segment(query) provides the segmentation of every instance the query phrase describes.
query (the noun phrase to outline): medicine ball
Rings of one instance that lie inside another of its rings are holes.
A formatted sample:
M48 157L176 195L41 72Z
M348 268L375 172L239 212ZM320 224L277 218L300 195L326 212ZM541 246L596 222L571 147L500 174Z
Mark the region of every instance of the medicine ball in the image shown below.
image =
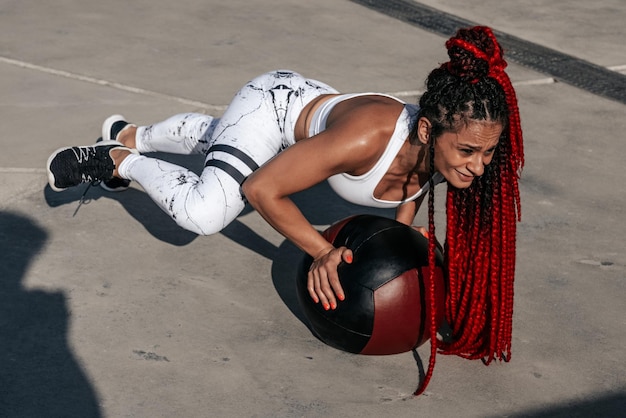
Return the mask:
M297 281L298 301L316 336L328 345L347 352L369 355L382 355L402 353L418 347L430 338L430 274L428 264L428 240L413 228L391 219L373 215L357 215L337 222L323 232L323 236L336 247L345 246L353 251L353 263L342 262L338 267L338 275L346 297L344 301L339 301L336 309L327 311L318 303L314 303L307 290L307 274L313 259L307 255L303 258ZM436 255L435 290L436 321L439 325L443 318L445 293L441 254L438 250Z

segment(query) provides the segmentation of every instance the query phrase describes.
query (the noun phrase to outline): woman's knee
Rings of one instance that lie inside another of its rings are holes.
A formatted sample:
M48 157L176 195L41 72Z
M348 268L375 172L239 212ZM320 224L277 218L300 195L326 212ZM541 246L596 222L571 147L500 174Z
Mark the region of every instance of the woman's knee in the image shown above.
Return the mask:
M213 218L205 215L199 216L193 213L187 213L186 216L178 216L174 217L175 222L181 227L189 231L203 236L207 236L215 234L219 232L227 226L232 220Z
M203 194L201 198L197 196L188 198L183 206L178 210L172 211L172 216L177 224L187 230L203 236L212 235L221 231L233 221L241 212L245 206L243 200L239 199L231 199L228 202L224 201L223 196L214 196L211 198Z

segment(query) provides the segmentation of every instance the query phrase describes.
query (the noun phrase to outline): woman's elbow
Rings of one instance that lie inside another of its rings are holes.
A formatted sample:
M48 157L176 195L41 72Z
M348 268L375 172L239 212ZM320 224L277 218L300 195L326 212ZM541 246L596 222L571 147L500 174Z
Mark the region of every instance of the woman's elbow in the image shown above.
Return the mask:
M263 177L258 177L254 174L245 180L241 187L241 190L246 200L258 211L262 212L275 206L281 200L286 196L279 193L275 184L270 179Z
M257 181L253 178L247 178L243 183L241 187L242 192L246 200L255 208L261 197L260 188Z

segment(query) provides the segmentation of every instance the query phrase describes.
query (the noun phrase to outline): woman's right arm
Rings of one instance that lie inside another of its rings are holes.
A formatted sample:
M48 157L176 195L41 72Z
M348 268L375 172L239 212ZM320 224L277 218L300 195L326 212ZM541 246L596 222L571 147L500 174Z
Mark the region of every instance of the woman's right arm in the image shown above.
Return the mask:
M245 182L244 191L249 201L266 221L280 233L313 258L313 261L309 270L307 287L310 295L315 303L321 303L325 309L334 309L337 304L335 297L342 301L345 296L340 284L337 272L337 267L342 261L351 262L352 252L344 247L336 248L323 237L306 219L290 198L274 194L276 190L263 187L261 182L254 180L249 183Z
M325 239L306 219L300 210L289 197L293 193L305 190L352 165L354 156L363 154L352 147L348 141L331 141L328 134L302 140L285 150L250 176L242 185L243 191L248 201L266 221L280 233L313 258L308 279L308 290L313 300L322 304L325 309L334 309L337 304L336 298L343 300L345 296L338 279L337 268L340 262L351 262L352 252L344 247L336 248ZM338 147L336 142L344 142L344 147Z
M384 124L375 118L381 118L381 110L371 109L371 114L364 115L357 112L353 119L337 123L315 137L302 140L282 152L247 178L242 187L247 199L263 218L279 232L302 250L314 258L308 277L308 289L314 301L319 302L326 308L335 308L337 303L336 297L341 300L345 297L337 276L337 267L340 262L351 262L352 252L345 247L335 248L311 225L289 197L294 193L305 190L340 172L353 172L368 168L377 160L391 133L376 127Z

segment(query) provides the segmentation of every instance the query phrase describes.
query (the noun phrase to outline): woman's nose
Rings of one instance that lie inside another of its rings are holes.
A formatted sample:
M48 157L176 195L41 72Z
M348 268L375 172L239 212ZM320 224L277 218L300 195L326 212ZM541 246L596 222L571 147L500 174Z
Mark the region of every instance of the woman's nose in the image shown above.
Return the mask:
M482 156L480 156L477 152L470 161L467 167L470 172L475 176L481 176L484 172L485 165Z

